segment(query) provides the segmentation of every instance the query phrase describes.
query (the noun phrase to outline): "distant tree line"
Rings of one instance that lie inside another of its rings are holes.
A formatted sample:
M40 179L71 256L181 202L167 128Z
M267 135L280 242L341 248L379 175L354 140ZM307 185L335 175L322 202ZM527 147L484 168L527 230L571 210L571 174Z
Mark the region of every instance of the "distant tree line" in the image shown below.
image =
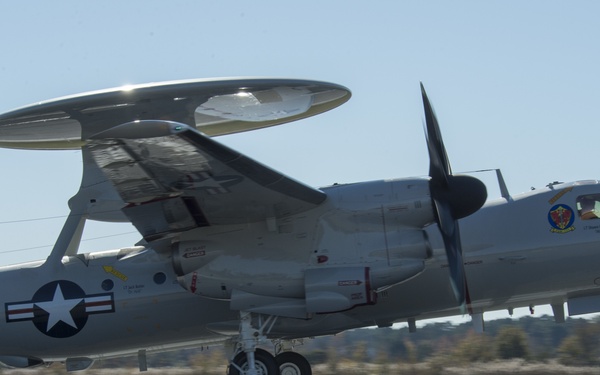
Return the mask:
M321 337L309 341L299 350L314 363L324 362L333 358L338 361L344 359L369 363L423 362L442 358L447 363L460 364L517 358L533 361L546 361L554 358L561 364L573 366L591 366L600 365L600 320L568 319L563 323L557 324L552 317L546 316L535 318L527 316L519 319L503 319L486 322L485 333L476 333L470 323L455 325L449 322L429 324L410 334L407 328L358 329L335 336Z
M569 366L600 366L600 319L567 319L565 323L557 324L552 317L546 316L535 318L526 316L519 319L500 319L486 322L485 333L476 333L470 323L455 325L449 322L428 324L409 334L408 328L357 329L336 335L304 340L304 344L295 348L298 352L306 356L313 366L325 366L327 374L344 373L339 367L349 363L360 370L362 366L374 365L387 366L427 363L432 373L441 373L439 369L450 366L468 366L473 363L507 360L518 358L528 362L555 362ZM222 346L215 346L173 351L148 355L148 367L152 369L171 367L194 369L196 374L225 373L227 362ZM94 365L94 369L136 368L138 364L135 357L102 360ZM56 373L62 373L64 367L52 366ZM363 373L374 373L365 367Z

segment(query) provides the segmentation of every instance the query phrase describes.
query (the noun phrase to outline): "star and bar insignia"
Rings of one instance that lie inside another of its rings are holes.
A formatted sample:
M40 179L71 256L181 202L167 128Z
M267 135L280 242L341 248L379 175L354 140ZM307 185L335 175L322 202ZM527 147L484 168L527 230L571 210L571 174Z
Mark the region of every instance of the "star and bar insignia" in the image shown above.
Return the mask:
M51 337L60 338L70 337L81 331L87 322L89 315L104 313L111 313L115 311L114 298L113 293L107 293L87 295L80 286L73 282L65 280L58 280L46 284L37 291L31 300L5 304L6 322L9 323L27 321L31 321L39 331Z

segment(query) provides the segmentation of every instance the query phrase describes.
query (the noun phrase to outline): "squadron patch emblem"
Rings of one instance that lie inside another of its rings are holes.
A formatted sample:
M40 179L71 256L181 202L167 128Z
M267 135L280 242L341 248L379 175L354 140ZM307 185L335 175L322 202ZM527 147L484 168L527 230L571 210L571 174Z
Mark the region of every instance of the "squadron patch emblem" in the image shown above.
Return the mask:
M575 216L573 210L568 206L564 204L559 204L554 206L549 210L548 215L548 220L552 228L549 230L553 233L567 233L576 229L573 225Z

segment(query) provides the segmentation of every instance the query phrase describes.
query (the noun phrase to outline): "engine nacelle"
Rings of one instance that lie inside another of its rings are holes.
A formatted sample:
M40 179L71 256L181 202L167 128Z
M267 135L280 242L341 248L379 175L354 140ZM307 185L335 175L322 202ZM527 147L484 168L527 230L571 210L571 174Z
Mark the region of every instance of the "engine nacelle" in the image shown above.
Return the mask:
M386 231L386 250L389 266L401 266L408 260L412 260L417 259L421 260L428 259L432 256L433 250L431 246L426 232L419 229L402 229L394 231Z
M186 242L174 245L173 261L179 275L178 281L187 290L202 297L224 300L230 300L234 309L268 313L275 315L299 317L315 313L327 313L351 309L356 306L376 303L376 293L412 278L424 270L424 262L432 253L424 230L402 229L386 234L388 242L381 248L375 246L382 241L364 242L373 245L365 263L350 265L339 262L330 262L326 264L316 262L308 268L297 262L297 268L285 268L286 262L279 263L258 258L246 258L225 254L219 250L211 248L212 244L200 241Z
M223 252L219 248L209 241L184 241L175 243L172 246L173 266L175 271L178 276L189 274L198 269L204 266L213 260Z
M223 252L210 241L185 241L172 244L173 267L178 277L178 281L181 286L192 293L208 298L229 300L231 293L231 286L227 285L226 278L221 275L214 275L204 267L223 253Z
M309 313L318 313L335 312L347 310L358 305L374 304L376 301L376 294L372 287L369 267L340 267L338 268L326 268L310 269L306 271L305 287L306 289L306 311Z
M373 210L380 210L387 224L394 226L400 226L416 228L420 228L435 221L434 209L431 197L428 178L417 178L415 179L404 179L366 182L365 183L334 186L325 189L330 199L338 209L350 211L357 213L357 219L367 226L370 220L375 220L374 224L379 225L381 217L371 214Z
M214 299L229 300L231 296L232 288L224 278L220 277L213 277L200 269L181 276L180 275L177 279L180 285L187 290L200 296Z
M376 304L377 298L377 292L388 288L417 275L424 270L424 261L419 259L407 259L402 266L392 267L387 266L363 267L359 266L353 267L334 267L310 269L306 270L305 286L306 294L305 298L306 304L306 312L311 313L329 313L343 311L362 305Z

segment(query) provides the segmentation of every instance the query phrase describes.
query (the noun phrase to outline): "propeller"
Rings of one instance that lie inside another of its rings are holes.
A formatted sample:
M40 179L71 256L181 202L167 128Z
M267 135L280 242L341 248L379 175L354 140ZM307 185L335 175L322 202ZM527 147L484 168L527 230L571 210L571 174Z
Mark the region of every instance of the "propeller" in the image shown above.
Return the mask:
M430 192L434 207L435 217L443 239L450 271L450 282L459 305L464 308L468 301L468 291L465 273L458 220L470 215L480 209L487 199L487 191L485 185L479 180L471 176L459 175L453 175L441 134L437 119L422 83L421 87L426 123L426 137L430 160L429 177Z

